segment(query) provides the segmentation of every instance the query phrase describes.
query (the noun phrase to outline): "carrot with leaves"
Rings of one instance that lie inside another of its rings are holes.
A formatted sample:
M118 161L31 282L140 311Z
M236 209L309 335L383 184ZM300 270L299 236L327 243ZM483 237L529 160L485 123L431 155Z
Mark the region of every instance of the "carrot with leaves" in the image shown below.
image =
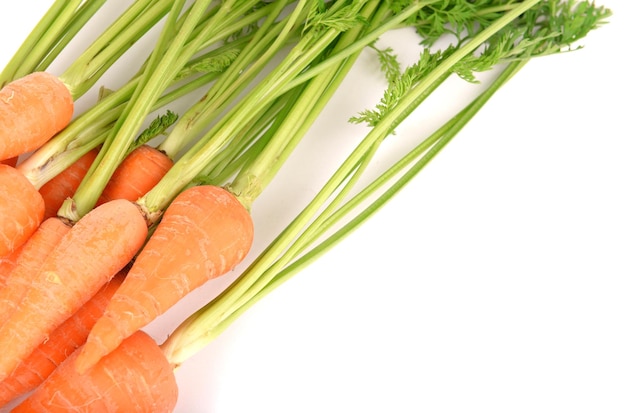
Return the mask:
M156 2L152 0L140 0L133 4L113 23L59 76L39 70L14 78L0 90L0 159L5 159L31 151L39 147L67 125L73 116L75 101L85 93L128 48L158 22L168 11L173 0L168 0ZM54 31L57 25L65 26L77 23L56 17L60 20L54 22L47 28ZM78 8L81 2L73 0L70 5L66 5L64 14ZM18 54L29 53L30 42L26 42L19 50ZM85 22L79 20L78 28ZM53 7L60 7L58 1Z

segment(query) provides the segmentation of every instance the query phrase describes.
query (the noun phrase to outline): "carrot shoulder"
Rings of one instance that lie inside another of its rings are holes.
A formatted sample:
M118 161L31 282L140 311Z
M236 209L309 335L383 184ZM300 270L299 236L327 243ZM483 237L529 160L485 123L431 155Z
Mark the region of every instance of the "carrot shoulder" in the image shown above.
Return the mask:
M74 107L73 97L64 83L55 76L46 72L34 72L8 84L0 90L0 160L11 158L36 149L68 125L73 115Z
M131 201L135 201L152 189L172 166L173 162L167 155L155 148L146 145L142 145L133 150L121 163L117 168L109 180L98 201L97 205L107 202L114 199L126 199Z
M97 149L92 149L81 157L75 162L42 186L39 190L45 202L45 213L44 218L56 216L59 209L65 200L73 195L95 159L98 153Z
M62 362L78 348L83 345L92 326L102 314L106 305L123 280L127 271L123 270L115 276L112 280L99 290L97 294L61 325L21 363L9 377L0 383L0 407L32 390L42 383Z
M7 256L26 242L43 220L45 207L43 199L40 194L24 175L11 166L0 164L0 256Z
M108 305L104 315L94 326L76 364L82 371L95 363L99 358L113 350L122 340L146 325L175 304L188 293L213 278L232 270L249 253L253 236L253 224L249 213L236 197L223 188L208 185L192 187L182 192L167 209L161 221L130 269L127 277Z
M123 412L146 413L165 413L173 411L178 397L178 389L173 371L162 351L152 338L142 331L139 331L123 341L117 349L83 374L79 374L75 367L75 360L78 352L75 352L63 363L24 401L11 412L15 413L63 412Z
M0 292L0 327L7 320L15 309L20 305L22 297L28 290L33 278L38 272L44 260L59 243L63 236L69 232L71 227L58 218L54 217L46 220L40 225L36 231L22 247L19 255L16 259L15 265L10 274L6 277L5 286Z
M62 239L57 247L51 252L43 263L19 306L0 328L0 347L4 355L0 358L0 380L4 380L24 358L28 356L48 335L82 306L107 282L128 263L141 247L147 236L147 227L143 216L135 204L125 200L115 200L95 208L78 221Z

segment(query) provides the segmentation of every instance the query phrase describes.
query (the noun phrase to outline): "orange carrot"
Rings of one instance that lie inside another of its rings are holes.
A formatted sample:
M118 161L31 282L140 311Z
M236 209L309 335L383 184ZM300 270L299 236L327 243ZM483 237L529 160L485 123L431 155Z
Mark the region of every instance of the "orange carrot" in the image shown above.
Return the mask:
M114 199L126 199L132 201L136 200L145 194L156 185L165 174L173 166L173 161L164 153L154 148L147 145L142 145L133 150L121 163L117 168L109 180L98 201L97 205L107 202Z
M8 255L0 257L0 289L6 285L6 280L11 272L15 267L17 260L23 246L21 246Z
M108 283L100 289L96 295L83 306L73 315L62 324L23 362L17 368L9 377L0 383L0 407L32 390L42 383L62 362L78 348L83 345L92 326L103 313L106 305L123 280L127 270L123 270L119 273Z
M18 307L0 328L0 346L2 353L0 360L0 380L4 380L48 335L82 306L107 282L128 263L141 247L147 236L147 227L142 214L135 204L126 200L115 200L95 208L78 221L62 239L44 261Z
M18 156L14 156L14 157L0 161L0 164L3 164L8 165L14 167L17 165L18 159L19 158Z
M45 211L44 218L55 217L64 200L73 195L76 189L94 161L98 153L98 149L92 149L64 170L41 187L39 190L45 202Z
M25 244L21 247L21 251L19 255L16 259L15 265L11 273L7 275L4 288L0 290L0 326L9 318L15 308L20 305L22 297L28 289L34 275L37 274L44 260L49 254L59 243L65 234L69 232L70 228L63 220L54 217L48 219L43 222Z
M0 91L0 161L29 152L39 147L58 132L67 126L73 115L74 108L73 97L64 83L55 76L46 72L34 72L7 84Z
M246 208L228 191L220 187L206 185L189 188L178 195L166 211L161 221L132 266L124 282L107 307L105 314L95 325L77 360L77 366L83 371L112 350L124 339L153 320L172 306L188 293L213 278L232 270L247 254L252 244L253 232L252 220Z
M42 222L45 208L43 199L40 194L25 176L14 168L7 165L0 164L0 257L8 255L25 242Z
M178 389L172 367L155 341L144 332L139 331L122 342L118 348L81 376L75 368L75 360L78 352L75 352L50 375L31 395L12 411L13 413L66 412L86 413L117 412L150 413L172 412L178 399Z

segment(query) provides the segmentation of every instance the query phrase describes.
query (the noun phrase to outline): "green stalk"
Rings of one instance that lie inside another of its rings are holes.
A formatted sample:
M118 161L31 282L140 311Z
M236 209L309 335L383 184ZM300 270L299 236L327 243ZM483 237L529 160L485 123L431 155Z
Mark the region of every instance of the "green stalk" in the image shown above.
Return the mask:
M296 76L320 55L325 49L342 32L335 28L328 28L324 33L320 34L310 32L305 34L301 40L269 75L244 97L226 116L222 117L216 125L179 159L160 182L146 195L137 202L142 208L149 221L154 222L159 218L163 210L179 192L201 172L207 163L209 163L230 140L249 125L249 120L268 107L274 99L284 93L279 85ZM300 2L287 19L295 22L307 2Z
M226 181L252 161L260 154L288 115L288 108L293 106L302 92L302 86L290 90L276 99L268 109L258 114L251 122L251 126L244 131L242 131L208 163L195 180L189 185L194 185L197 181L208 184L217 185L224 185Z
M66 85L75 99L83 95L121 55L131 47L135 42L149 31L157 22L161 20L172 6L173 0L137 0L87 48L59 77Z
M23 76L35 70L35 69L68 29L68 26L77 12L82 0L56 0L40 20L21 45L0 74L0 87L13 80ZM95 3L100 5L104 2L101 0Z
M45 71L49 66L58 56L78 33L107 0L89 0L91 1L84 2L72 17L70 22L66 26L53 46L49 48L44 58L40 60L36 67L31 71Z
M271 181L303 137L354 64L362 49L355 49L353 54L342 61L337 61L310 81L303 93L289 111L289 116L280 122L280 127L261 153L239 173L233 182L227 187L248 209ZM377 18L371 17L378 8L379 1L369 1L364 7L360 14L371 23L367 26L374 26L379 23L380 16L385 16L388 10L386 6L378 10ZM342 34L333 49L343 49L356 42L363 30L359 27Z
M284 30L287 20L278 23L274 21L284 9L291 0L283 0L272 4L271 11L262 26L256 32L224 75L181 117L159 149L172 157L176 157L184 147L214 120L219 116L223 108L233 101L245 87L247 87L268 62L280 49L288 38L289 32Z
M146 68L143 76L128 105L113 129L103 148L101 161L94 162L89 174L81 183L72 200L67 200L59 212L67 219L75 221L92 209L110 177L125 155L134 137L154 102L169 83L198 50L205 39L237 17L229 15L234 1L229 0L221 4L218 11L211 20L216 24L206 24L198 36L187 42L211 1L207 0L199 0L193 4L182 26L176 28L175 36L173 30L183 2L177 1L169 18ZM251 8L256 1L248 1ZM163 50L166 44L168 50Z

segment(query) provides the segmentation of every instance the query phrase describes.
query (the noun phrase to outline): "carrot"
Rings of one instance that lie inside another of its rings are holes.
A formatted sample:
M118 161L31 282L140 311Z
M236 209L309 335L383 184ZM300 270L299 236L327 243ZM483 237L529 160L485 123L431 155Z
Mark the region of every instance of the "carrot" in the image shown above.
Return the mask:
M50 375L31 395L11 412L17 413L60 412L116 412L151 413L172 412L178 399L178 389L172 368L159 347L151 337L142 331L138 331L122 342L118 348L85 373L80 375L75 368L76 357L79 353L75 352Z
M103 191L97 203L99 205L114 199L126 199L132 201L136 200L148 192L165 174L173 166L173 161L165 154L157 149L146 145L142 145L133 150L121 163L116 169Z
M21 299L28 289L30 282L41 266L44 260L70 229L70 227L61 219L54 217L43 221L36 231L20 249L20 253L16 260L13 270L7 275L4 288L0 290L0 326L8 319L15 308L20 305Z
M41 187L39 190L45 202L45 210L44 219L55 216L65 199L72 196L91 165L97 156L98 150L93 148L64 170Z
M24 243L42 222L45 208L43 199L39 193L21 173L12 167L0 164L0 256L6 256Z
M108 305L104 315L94 326L76 363L80 370L84 371L114 349L126 338L153 320L172 306L188 293L213 278L232 270L247 254L251 246L254 231L251 217L246 208L229 191L217 186L204 185L192 187L182 192L167 209L161 221L132 266L125 280Z
M0 257L0 289L6 285L6 280L11 272L15 267L17 259L23 247L21 246L8 255Z
M106 305L121 283L126 273L125 269L119 273L108 283L99 290L93 298L86 303L73 315L62 324L26 359L16 369L9 377L0 383L0 407L37 387L70 355L78 348L83 345L91 328L104 311Z
M11 82L0 90L0 160L5 160L31 151L39 147L67 125L73 116L74 102L71 93L64 83L55 76L46 72L34 72Z
M0 328L0 347L4 355L0 359L0 380L4 380L24 358L28 356L47 336L94 295L97 291L129 262L143 244L147 236L147 227L144 219L138 208L132 203L126 200L115 200L95 208L76 223L47 257L38 271L18 307Z

